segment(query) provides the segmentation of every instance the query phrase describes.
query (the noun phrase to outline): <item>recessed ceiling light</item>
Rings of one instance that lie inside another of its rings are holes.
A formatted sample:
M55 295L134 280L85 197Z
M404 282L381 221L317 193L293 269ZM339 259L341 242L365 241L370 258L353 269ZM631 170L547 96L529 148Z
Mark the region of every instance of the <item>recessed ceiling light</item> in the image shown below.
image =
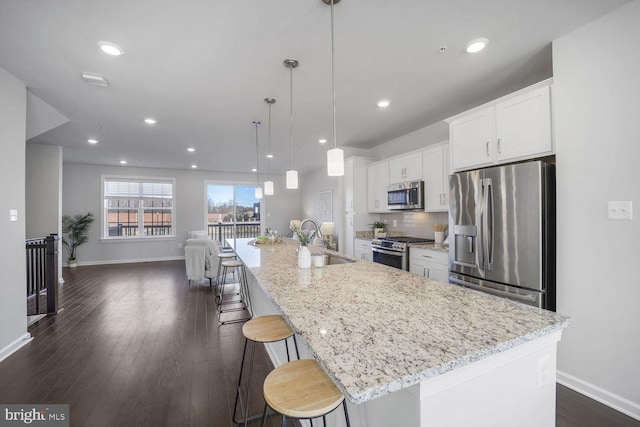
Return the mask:
M151 125L155 125L157 122L158 121L152 118L145 118L144 121L147 124Z
M378 100L377 104L379 107L384 108L388 107L390 105L390 101L386 99L384 99L379 101Z
M270 159L274 157L273 154L270 153L265 156Z
M189 152L193 152L196 151L195 148L191 147L187 148L188 153Z
M97 43L101 50L105 53L114 56L120 56L124 54L125 53L123 49L119 46L113 43L106 41L99 41Z
M256 168L252 168L251 172L252 171L253 172L257 172L257 169Z
M465 49L467 53L474 53L478 52L482 50L488 45L489 41L487 38L479 38L473 40L466 45Z
M320 139L317 141L321 144L325 144L327 141L327 139L326 139L322 138L324 139Z
M127 164L127 161L125 160L120 160L120 162L118 163L125 165L123 164Z
M196 169L198 166L194 164L192 164L191 167L192 169Z
M99 141L96 139L88 139L87 142L91 144L97 144Z

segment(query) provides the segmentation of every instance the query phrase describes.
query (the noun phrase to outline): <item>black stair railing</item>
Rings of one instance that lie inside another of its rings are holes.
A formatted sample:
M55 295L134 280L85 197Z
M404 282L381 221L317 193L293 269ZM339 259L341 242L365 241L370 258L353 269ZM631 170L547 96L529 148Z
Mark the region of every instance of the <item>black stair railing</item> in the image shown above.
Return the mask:
M57 264L58 242L59 238L56 234L44 237L25 240L26 246L26 281L27 301L34 301L35 310L30 310L27 315L33 315L40 314L40 295L46 292L46 312L51 315L58 312L58 281ZM32 306L28 303L28 307Z

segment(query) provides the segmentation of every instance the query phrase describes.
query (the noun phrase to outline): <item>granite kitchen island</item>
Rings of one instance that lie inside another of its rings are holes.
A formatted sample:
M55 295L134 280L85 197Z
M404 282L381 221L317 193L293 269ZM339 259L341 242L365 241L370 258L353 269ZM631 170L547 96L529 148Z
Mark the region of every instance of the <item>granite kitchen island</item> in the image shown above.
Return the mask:
M555 426L555 373L556 345L569 321L563 316L453 285L433 281L400 270L366 261L328 265L321 268L298 269L296 262L296 242L287 239L283 244L253 244L253 239L228 240L246 267L255 315L278 313L283 315L301 339L304 356L316 358L347 398L353 427L412 426ZM275 366L287 360L276 343L267 348ZM330 425L343 425L343 416L335 416ZM323 252L319 247L311 252Z

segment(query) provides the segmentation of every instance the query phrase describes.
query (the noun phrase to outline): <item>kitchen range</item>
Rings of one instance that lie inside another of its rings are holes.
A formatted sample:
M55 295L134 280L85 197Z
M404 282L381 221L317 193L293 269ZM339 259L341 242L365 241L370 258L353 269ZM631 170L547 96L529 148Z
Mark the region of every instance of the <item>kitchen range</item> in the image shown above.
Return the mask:
M413 243L427 243L434 242L434 239L429 239L417 237L397 236L399 237L389 237L373 239L371 243L374 262L383 264L408 271L409 269L409 245Z

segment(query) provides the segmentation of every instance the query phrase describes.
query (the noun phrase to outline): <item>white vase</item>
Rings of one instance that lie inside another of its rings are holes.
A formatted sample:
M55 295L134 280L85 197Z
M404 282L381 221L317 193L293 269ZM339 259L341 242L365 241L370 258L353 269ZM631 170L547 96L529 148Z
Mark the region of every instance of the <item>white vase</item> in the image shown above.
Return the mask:
M298 268L307 269L311 267L311 254L309 248L306 246L302 246L299 248L298 255Z

